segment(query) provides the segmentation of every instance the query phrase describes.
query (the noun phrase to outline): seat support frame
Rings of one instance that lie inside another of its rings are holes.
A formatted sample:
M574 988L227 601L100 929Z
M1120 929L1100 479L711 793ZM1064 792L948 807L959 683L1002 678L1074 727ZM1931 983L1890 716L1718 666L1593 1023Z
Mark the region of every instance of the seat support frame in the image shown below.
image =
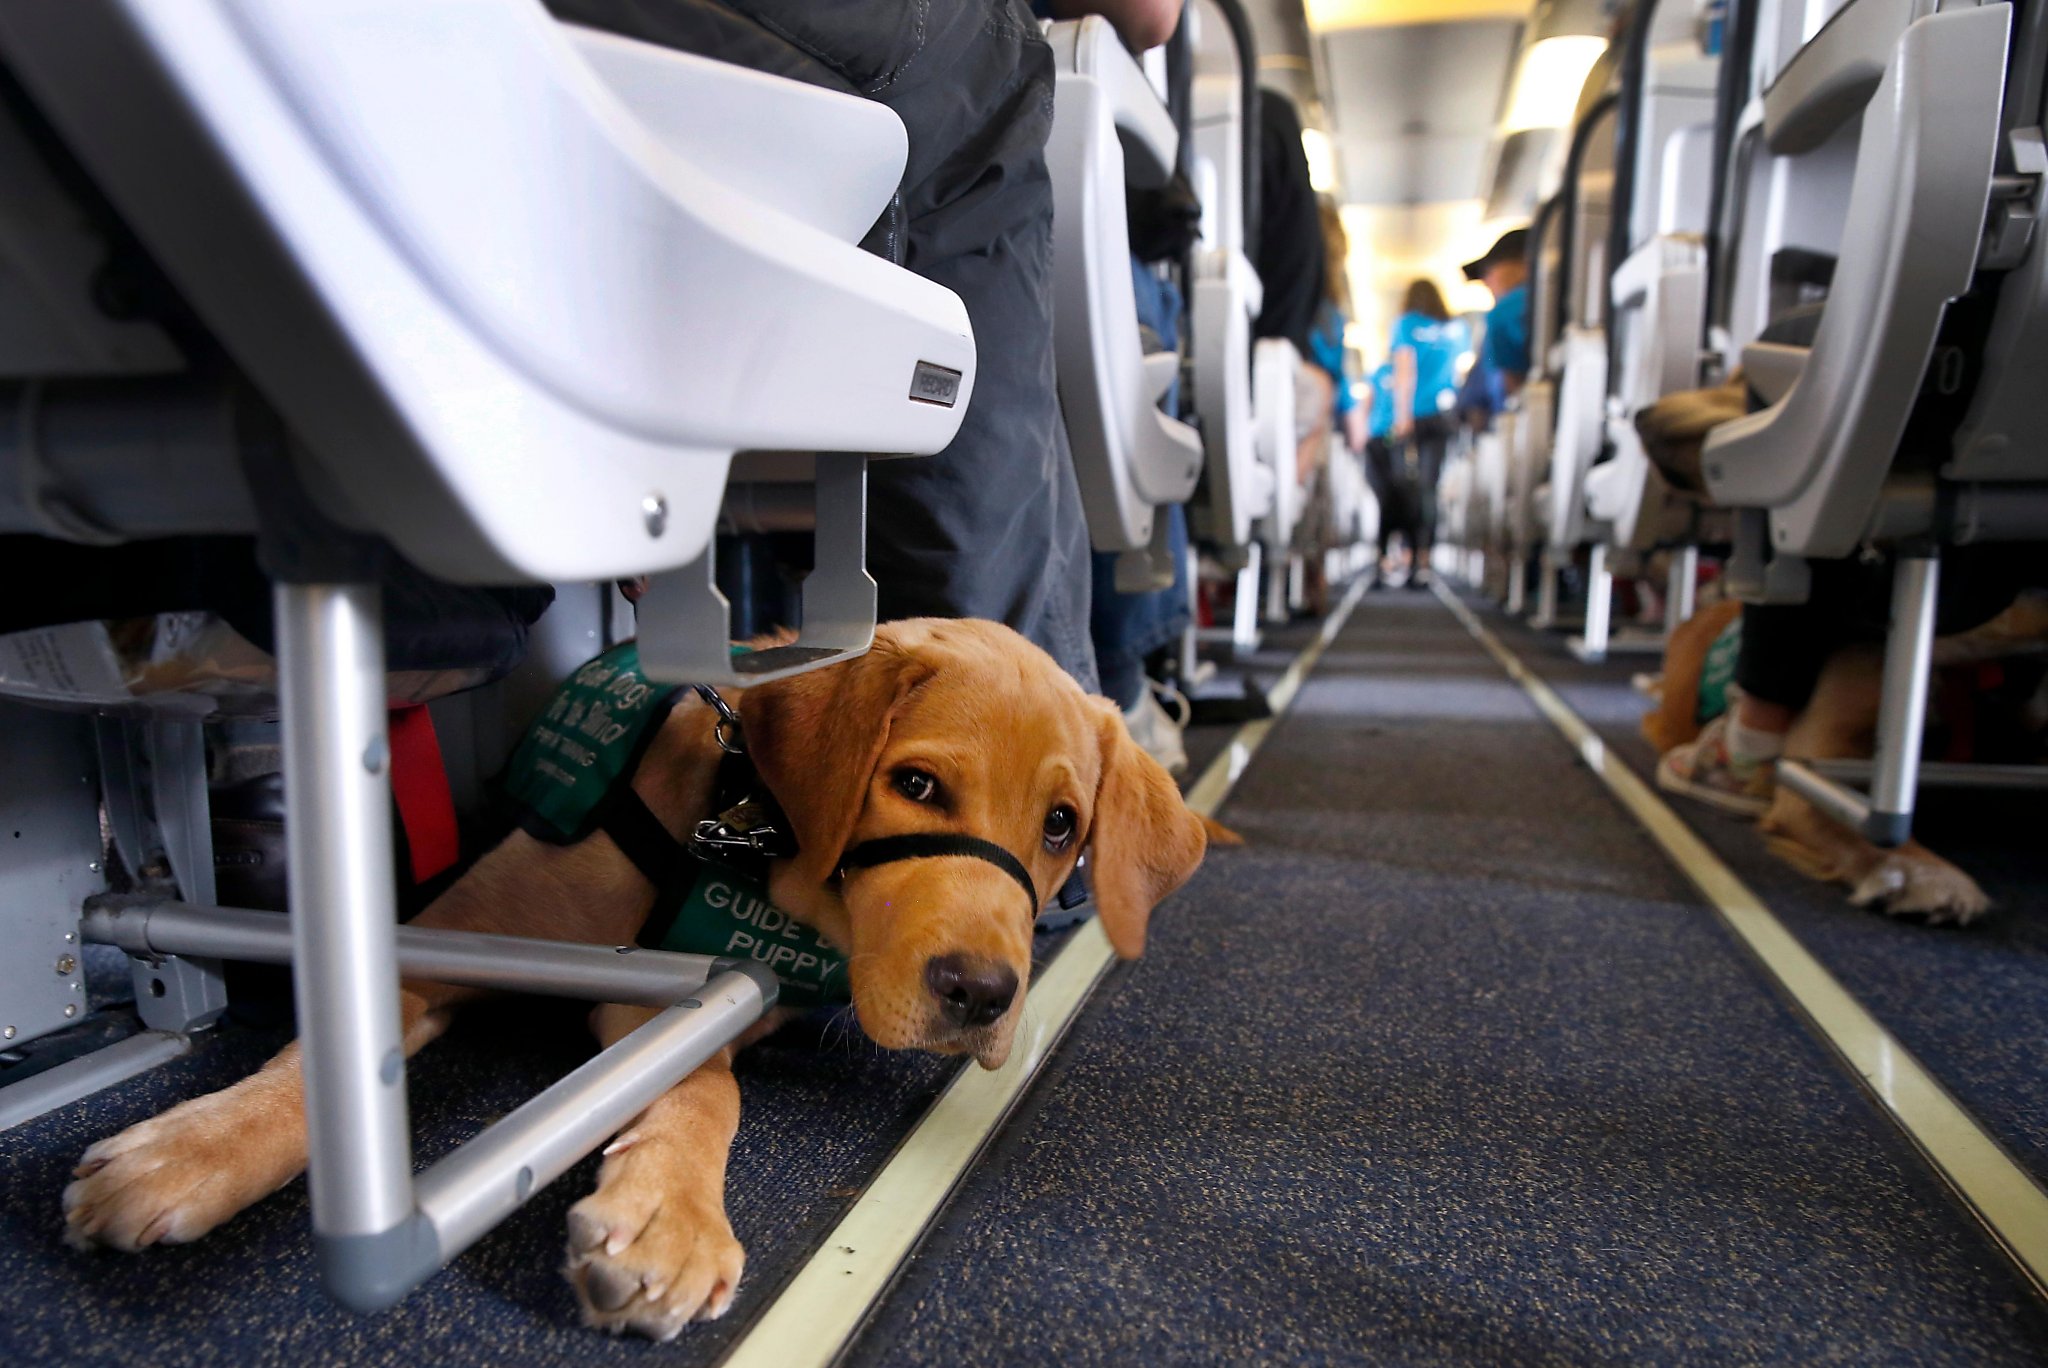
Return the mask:
M85 935L144 954L292 962L304 1074L314 1235L326 1287L339 1302L369 1312L397 1301L761 1017L777 997L774 977L751 962L397 927L390 818L380 590L364 583L280 583L275 590L287 795L291 917L154 902L97 905L85 922ZM399 997L400 972L451 982L668 1006L661 1014L415 1177L412 1168Z

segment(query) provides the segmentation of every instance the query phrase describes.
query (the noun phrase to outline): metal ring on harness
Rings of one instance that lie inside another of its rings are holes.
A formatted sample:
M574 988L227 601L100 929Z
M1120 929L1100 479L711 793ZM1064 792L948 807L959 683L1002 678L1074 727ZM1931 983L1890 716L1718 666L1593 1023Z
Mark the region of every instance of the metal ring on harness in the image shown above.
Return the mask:
M978 837L946 832L918 832L878 838L863 842L847 851L839 862L839 873L911 859L962 856L979 859L1002 870L1025 891L1035 920L1040 910L1038 893L1029 873L1021 862L1004 847Z
M722 751L730 755L744 755L745 749L740 717L715 688L704 684L695 684L691 686L709 706L717 712L719 719L714 728L714 738Z

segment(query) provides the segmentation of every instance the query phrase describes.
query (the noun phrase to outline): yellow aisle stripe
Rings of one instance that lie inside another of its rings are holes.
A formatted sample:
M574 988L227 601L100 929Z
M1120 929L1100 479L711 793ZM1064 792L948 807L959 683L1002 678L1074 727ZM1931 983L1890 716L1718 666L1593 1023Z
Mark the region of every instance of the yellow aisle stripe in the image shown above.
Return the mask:
M726 1368L817 1368L831 1363L847 1348L953 1190L1030 1085L1115 958L1097 919L1083 923L1030 987L1018 1041L1007 1063L995 1072L963 1067L815 1253L722 1361ZM1355 607L1366 585L1358 580L1268 695L1273 717L1244 724L1188 792L1188 806L1203 816L1214 815L1277 720L1292 703L1304 679Z
M2048 1293L2048 1195L1908 1051L1813 957L1772 912L1623 760L1610 757L1603 742L1546 682L1539 678L1439 581L1437 595L1465 628L1525 692L1598 777L1695 886L1808 1019L1813 1029L1844 1059L1874 1097L2038 1289Z

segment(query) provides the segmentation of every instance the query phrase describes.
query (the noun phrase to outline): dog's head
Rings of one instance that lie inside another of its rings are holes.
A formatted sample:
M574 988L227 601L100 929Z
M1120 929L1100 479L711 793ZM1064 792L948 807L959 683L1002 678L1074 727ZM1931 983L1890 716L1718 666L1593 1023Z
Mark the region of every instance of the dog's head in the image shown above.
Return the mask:
M1045 653L1008 628L989 622L924 619L883 625L870 652L853 662L749 689L740 706L749 752L796 833L801 852L770 875L774 900L815 926L848 953L852 996L863 1029L883 1046L972 1054L987 1068L1003 1063L1013 1041L1029 973L1034 915L1089 851L1090 882L1104 929L1120 956L1140 954L1152 906L1192 875L1205 849L1205 831L1163 769L1134 744L1113 704L1086 695ZM869 843L915 833L945 833L992 843L1023 868L1007 868L998 853L923 854L869 865L846 857Z

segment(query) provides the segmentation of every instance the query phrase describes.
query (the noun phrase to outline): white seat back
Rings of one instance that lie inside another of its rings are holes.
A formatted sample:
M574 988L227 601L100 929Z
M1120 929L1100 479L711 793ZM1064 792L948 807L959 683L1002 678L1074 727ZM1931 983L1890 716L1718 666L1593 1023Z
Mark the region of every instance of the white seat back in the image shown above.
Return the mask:
M1608 380L1606 331L1607 264L1614 183L1616 114L1611 103L1590 116L1574 134L1577 177L1560 192L1573 197L1571 215L1559 232L1569 231L1570 239L1559 243L1559 260L1570 262L1569 274L1546 292L1566 320L1562 336L1550 349L1550 373L1555 379L1556 419L1548 466L1549 504L1542 522L1552 551L1562 552L1594 534L1586 520L1584 479L1602 449Z
M1243 62L1230 26L1212 0L1198 0L1187 15L1197 23L1192 99L1194 181L1203 210L1189 303L1193 350L1193 397L1201 424L1208 476L1201 531L1231 560L1254 540L1254 520L1270 515L1278 494L1269 469L1259 462L1253 416L1251 323L1261 307L1262 286L1246 252L1244 170L1247 142L1259 133L1245 126Z
M710 540L728 460L736 447L929 453L950 441L973 386L973 336L958 298L852 245L889 199L904 160L904 132L892 113L872 103L623 40L569 32L528 0L83 0L0 15L0 49L184 294L288 421L312 465L309 480L349 522L379 531L419 565L453 581L594 580L661 570L697 559Z
M1604 441L1607 385L1607 342L1603 329L1569 326L1562 343L1562 361L1556 386L1556 421L1549 462L1550 507L1546 510L1546 534L1551 547L1558 550L1574 547L1598 531L1586 518L1585 482Z
M1046 26L1056 66L1055 118L1046 153L1054 189L1055 350L1061 404L1095 550L1147 553L1157 538L1159 506L1187 501L1201 473L1203 455L1199 433L1161 410L1158 402L1180 373L1177 351L1145 356L1136 317L1125 197L1126 187L1157 188L1171 179L1179 136L1143 72L1105 19L1091 18ZM1175 570L1169 554L1139 557L1130 576L1119 566L1119 582L1137 588L1171 584Z
M1705 318L1707 267L1705 238L1712 204L1714 123L1720 60L1701 51L1689 5L1667 0L1650 14L1640 79L1622 97L1633 102L1634 158L1628 204L1616 211L1625 215L1627 252L1610 274L1610 357L1614 362L1605 435L1609 459L1586 474L1586 511L1622 550L1649 551L1661 540L1686 534L1692 522L1691 501L1678 495L1648 461L1635 430L1634 416L1666 395L1698 385Z
M1298 477L1298 442L1297 383L1303 360L1290 341L1264 337L1253 346L1252 408L1255 416L1254 449L1275 490L1270 511L1257 521L1257 534L1270 556L1285 556L1304 508L1305 492Z

